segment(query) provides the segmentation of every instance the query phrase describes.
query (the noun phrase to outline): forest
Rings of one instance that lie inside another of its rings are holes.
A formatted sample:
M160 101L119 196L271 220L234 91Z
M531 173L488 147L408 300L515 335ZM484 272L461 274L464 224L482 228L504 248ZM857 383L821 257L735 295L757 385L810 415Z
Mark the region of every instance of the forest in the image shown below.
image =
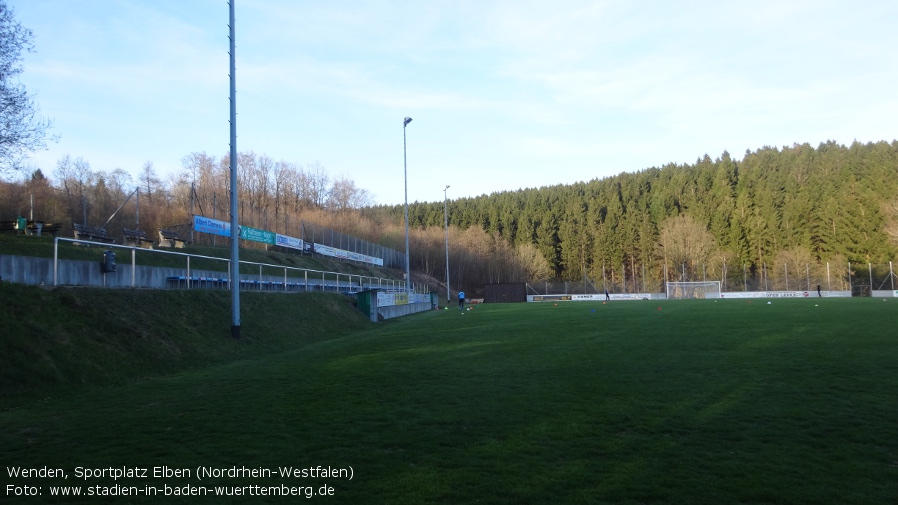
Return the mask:
M785 266L785 287L789 289L788 273L814 269L816 275L829 265L889 263L898 253L898 142L854 143L847 147L830 141L814 147L806 143L747 151L741 161L724 152L716 160L705 154L693 164L672 164L580 183L502 192L442 202L414 202L409 205L411 269L445 281L447 239L451 288L478 292L483 284L495 282L581 281L618 291L662 291L664 280L728 279L739 286L768 279L782 284L779 264ZM153 234L157 228L188 225L192 213L227 220L229 158L193 152L182 159L183 170L163 181L148 161L135 177L120 168L107 172L92 169L87 160L65 156L49 174L35 167L19 179L0 182L0 220L12 219L19 214L48 222L83 223L96 227L106 224L111 234L136 226ZM304 166L250 152L238 154L239 217L242 224L315 241L309 232L331 230L404 252L403 206L372 206L368 192L345 177L332 178L319 162ZM198 242L209 241L209 237L196 236Z
M579 281L585 278L625 291L663 291L663 280L696 280L729 278L735 283L757 283L769 276L771 265L783 265L794 272L815 269L819 279L826 264L872 263L885 264L895 258L898 244L898 142L854 143L847 147L831 141L814 147L806 143L747 151L740 162L726 152L713 161L707 154L691 165L672 164L581 183L510 191L450 201L449 224L460 229L476 228L502 240L514 251L534 247L547 263L549 277L559 280ZM429 230L443 226L443 202L413 204L410 210L410 222L416 229ZM366 208L365 215L401 216L401 207ZM771 269L780 289L790 288L790 284L780 268ZM486 280L494 282L507 280L488 272ZM418 268L427 267L417 250Z

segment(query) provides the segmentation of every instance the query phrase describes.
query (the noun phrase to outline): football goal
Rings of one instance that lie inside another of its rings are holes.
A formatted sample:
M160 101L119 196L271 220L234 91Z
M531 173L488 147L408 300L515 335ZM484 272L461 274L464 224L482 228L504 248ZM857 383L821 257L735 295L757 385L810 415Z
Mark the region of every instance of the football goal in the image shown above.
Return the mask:
M720 281L703 281L699 282L666 282L667 299L693 299L720 298L721 292L721 285Z

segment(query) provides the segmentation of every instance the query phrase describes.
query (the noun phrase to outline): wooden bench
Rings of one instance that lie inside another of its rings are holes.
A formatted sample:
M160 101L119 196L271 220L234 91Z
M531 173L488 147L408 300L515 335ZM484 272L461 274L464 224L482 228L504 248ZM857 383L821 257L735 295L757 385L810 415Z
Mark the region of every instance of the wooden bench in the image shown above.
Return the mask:
M139 247L145 247L151 249L154 243L152 239L151 240L145 231L123 228L124 244Z
M45 223L37 221L28 221L26 226L27 234L25 230L19 230L17 227L17 223L14 219L13 221L0 221L0 232L12 232L17 234L20 232L30 235L40 235L45 234L56 235L60 230L62 225L58 223Z
M76 239L96 242L109 243L115 243L115 240L109 237L105 229L90 227L78 224L73 224L74 234Z
M36 222L29 222L28 229L34 234L47 234L55 236L57 235L62 227L61 223L43 223L39 231Z
M159 247L165 247L182 248L185 246L186 240L177 231L169 229L159 229Z

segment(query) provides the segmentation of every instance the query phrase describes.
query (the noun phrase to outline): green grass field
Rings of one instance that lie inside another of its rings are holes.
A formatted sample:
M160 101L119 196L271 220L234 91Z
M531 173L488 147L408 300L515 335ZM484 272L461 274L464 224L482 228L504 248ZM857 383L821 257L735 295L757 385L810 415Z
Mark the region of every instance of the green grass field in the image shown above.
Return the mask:
M286 486L332 492L314 501L345 504L459 504L634 503L729 504L896 503L898 495L898 300L856 299L739 300L485 305L470 311L442 310L360 327L325 338L305 338L277 351L145 377L140 381L98 385L16 403L0 412L0 443L4 492L39 488L40 497L13 497L20 503L286 503L300 498L256 495ZM77 486L83 493L109 491L112 486L157 487L159 496L59 498L50 496L52 486ZM76 467L93 469L133 467L150 469L146 478L77 478ZM198 467L272 469L274 476L196 478ZM281 477L278 468L318 468L351 469L352 475ZM68 478L10 478L10 467L63 469ZM238 487L254 496L215 498L214 486ZM191 476L152 477L154 466L190 470ZM170 494L208 487L209 497L162 497L168 484ZM296 325L291 331L306 337L317 329Z

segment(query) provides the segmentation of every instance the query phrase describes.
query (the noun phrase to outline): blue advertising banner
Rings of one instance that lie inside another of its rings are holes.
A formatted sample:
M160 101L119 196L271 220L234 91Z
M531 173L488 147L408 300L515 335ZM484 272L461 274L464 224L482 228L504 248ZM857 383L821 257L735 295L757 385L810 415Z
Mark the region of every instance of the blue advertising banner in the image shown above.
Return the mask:
M194 231L211 234L227 237L231 237L230 228L230 223L196 215L194 217Z
M239 226L238 234L241 239L254 241L301 250L305 250L306 242L301 239L278 234L269 231L257 229L246 226ZM319 244L314 244L314 253L346 260L347 259L376 265L383 266L383 259ZM230 223L197 215L195 215L193 226L195 231L205 233L222 236L230 238Z

